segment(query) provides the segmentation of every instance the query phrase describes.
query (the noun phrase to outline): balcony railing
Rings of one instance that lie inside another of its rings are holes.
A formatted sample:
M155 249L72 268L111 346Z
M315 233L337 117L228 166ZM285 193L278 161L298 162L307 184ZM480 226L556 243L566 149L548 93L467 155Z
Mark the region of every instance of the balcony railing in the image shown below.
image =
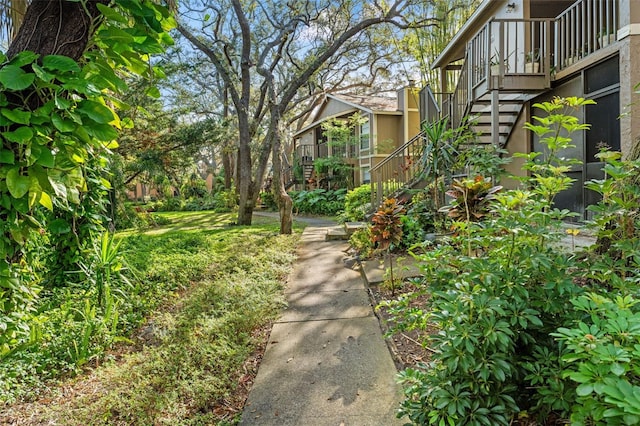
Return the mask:
M420 123L437 121L442 115L442 112L441 108L442 102L438 102L438 100L434 94L427 85L420 90L419 99L420 103L419 107L420 115Z
M552 64L551 55L553 51L552 35L553 19L519 19L515 20L495 19L484 26L468 44L466 61L463 67L469 75L468 81L463 81L468 90L473 90L487 81L491 89L497 84L489 76L495 76L502 78L507 75L514 76L541 76L550 74Z
M468 50L459 76L458 83L451 98L449 108L450 108L451 122L452 127L458 127L462 122L463 118L466 113L470 98L470 90L471 84L474 79L474 73L473 68L469 69L467 65L470 57Z
M295 158L303 164L308 164L313 163L315 157L314 154L314 145L299 145L295 151Z
M554 31L556 35L554 56L556 69L560 70L570 66L579 60L607 46L615 41L619 27L619 17L618 0L590 0L577 2L556 18Z
M505 89L513 92L526 91L534 92L549 88L552 74L570 66L575 62L604 48L615 41L619 23L618 0L584 0L575 3L555 19L494 19L482 28L468 44L463 64L454 66L459 76L456 88L452 94L440 98L434 97L427 85L425 93L421 93L421 107L428 107L421 120L431 120L438 107L431 104L435 98L439 102L441 116L449 115L452 127L458 127L470 110L470 106L474 99L494 89ZM421 159L425 135L421 133L397 149L381 162L371 169L374 207L379 205L383 199L401 190L419 179L423 173Z

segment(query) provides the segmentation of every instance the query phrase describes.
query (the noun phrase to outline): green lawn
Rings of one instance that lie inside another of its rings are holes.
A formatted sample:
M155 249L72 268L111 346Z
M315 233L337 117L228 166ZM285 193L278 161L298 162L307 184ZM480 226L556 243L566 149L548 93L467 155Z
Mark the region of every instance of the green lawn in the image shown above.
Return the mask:
M256 216L252 227L231 226L231 215L207 212L163 213L172 222L168 225L141 233L125 233L121 251L133 273L132 286L121 305L121 321L134 331L129 337L133 344L117 347L117 361L103 362L110 357L95 357L90 364L104 364L68 385L73 390L73 398L56 396L58 388L46 400L38 399L26 405L10 406L0 414L0 423L27 411L37 419L66 425L105 424L147 425L152 424L231 424L238 419L218 409L232 393L244 375L243 364L255 349L259 341L256 330L273 320L284 305L282 284L290 270L299 235L279 236L277 220ZM142 326L132 327L140 318L140 312L146 312Z

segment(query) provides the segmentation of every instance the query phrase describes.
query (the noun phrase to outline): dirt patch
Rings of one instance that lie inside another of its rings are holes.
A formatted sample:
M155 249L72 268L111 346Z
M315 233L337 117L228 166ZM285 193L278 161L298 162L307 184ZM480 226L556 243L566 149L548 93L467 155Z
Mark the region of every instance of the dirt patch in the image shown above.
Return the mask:
M424 292L415 292L419 289L412 283L406 281L393 292L387 286L379 284L372 284L368 286L370 296L375 307L375 312L378 317L389 347L397 367L400 371L415 366L420 363L425 363L429 361L433 350L424 343L427 336L436 332L435 328L430 326L425 330L413 330L399 331L391 333L390 330L396 325L392 314L389 309L383 302L397 299L405 295L416 293L415 297L410 301L410 306L424 308L428 299L428 294Z

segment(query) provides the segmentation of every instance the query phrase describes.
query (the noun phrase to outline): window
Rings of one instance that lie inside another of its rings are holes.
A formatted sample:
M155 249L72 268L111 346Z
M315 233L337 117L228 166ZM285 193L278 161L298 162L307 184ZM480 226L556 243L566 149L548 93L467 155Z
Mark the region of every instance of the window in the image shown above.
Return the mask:
M362 182L363 184L372 182L371 181L371 177L370 168L369 166L364 166L361 168L362 172Z
M366 121L360 125L360 137L359 135L360 141L360 150L368 150L370 147L370 123L368 119L367 121Z

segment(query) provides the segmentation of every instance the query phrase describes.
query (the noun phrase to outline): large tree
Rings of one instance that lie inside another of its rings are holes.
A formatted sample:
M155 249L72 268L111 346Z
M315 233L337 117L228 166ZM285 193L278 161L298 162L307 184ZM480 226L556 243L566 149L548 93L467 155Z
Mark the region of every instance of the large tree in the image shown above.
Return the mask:
M52 211L80 203L81 194L89 187L85 174L88 162L94 155L114 145L120 120L111 106L119 102L112 94L127 86L115 71L139 73L154 72L148 63L148 54L162 51L162 43L171 41L167 34L169 17L167 11L155 4L138 0L95 0L65 1L31 1L24 15L22 24L5 54L0 54L0 200L0 356L19 343L28 331L26 323L35 293L36 280L25 249L33 239L34 231L47 232L47 223L37 219L36 211L41 208ZM4 16L11 10L3 9L0 13Z
M274 173L279 173L279 148L282 139L283 121L302 90L323 90L308 85L327 63L343 55L348 56L349 45L370 28L387 25L402 29L413 25L405 17L414 3L408 0L396 0L389 2L350 1L321 2L297 0L284 3L275 0L255 2L236 0L209 1L205 0L193 0L183 2L178 29L215 67L225 84L238 121L239 130L237 183L240 202L238 220L239 224L251 224L253 210L260 186L266 174L270 156L275 146L276 154L272 157ZM280 179L275 179L283 212L281 232L291 232L290 200Z

